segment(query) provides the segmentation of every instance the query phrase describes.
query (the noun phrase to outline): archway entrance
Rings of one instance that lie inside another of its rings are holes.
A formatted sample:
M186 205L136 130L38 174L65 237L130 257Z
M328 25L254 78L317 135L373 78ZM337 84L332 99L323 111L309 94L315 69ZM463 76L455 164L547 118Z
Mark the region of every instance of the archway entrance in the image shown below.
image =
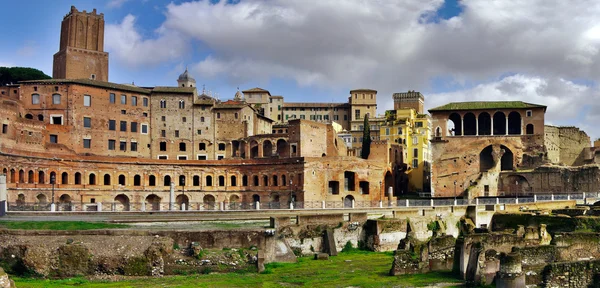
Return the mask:
M158 196L154 194L150 194L152 195L148 195L145 200L146 202L146 209L152 211L158 211L160 210L160 206L161 198Z
M205 210L215 210L215 204L216 200L214 196L209 194L203 197L203 202Z
M71 203L71 196L67 194L64 194L60 196L59 200L59 204L58 206L59 210L66 211L70 211L72 210Z
M344 208L352 208L352 203L354 199L354 197L350 195L347 195L344 199Z
M130 202L129 197L124 194L118 194L114 199L114 206L113 210L116 211L129 211L130 209Z
M176 197L176 202L178 210L185 210L189 210L189 199L187 195L181 194ZM185 209L184 209L183 205L185 204Z
M533 191L527 179L520 175L510 175L503 181L504 187L503 186L505 195L509 196L518 197L523 197L528 195Z
M384 187L380 187L380 189L383 189L381 199L383 200L388 194L389 189L392 187L393 187L393 180L392 175L389 171L387 172L386 172L384 180Z

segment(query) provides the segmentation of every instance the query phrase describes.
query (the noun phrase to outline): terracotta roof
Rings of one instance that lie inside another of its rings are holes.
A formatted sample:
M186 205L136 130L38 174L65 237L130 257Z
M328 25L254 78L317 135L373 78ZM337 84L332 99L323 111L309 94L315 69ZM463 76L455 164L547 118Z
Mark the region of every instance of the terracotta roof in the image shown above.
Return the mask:
M284 102L283 107L334 107L348 107L351 106L347 103L315 103L295 102Z
M351 90L350 89L350 93L355 92L377 92L377 90L370 89L364 88L360 88Z
M542 108L546 109L547 106L535 104L528 103L520 101L475 101L473 102L457 102L449 103L445 105L434 108L428 110L429 112L442 111L469 110L482 110L505 109L515 109L538 108Z
M213 108L214 109L238 109L246 107L249 107L249 105L245 103L241 102L231 101L235 103L228 103L226 102L231 102L229 101L221 103L216 103Z
M123 84L119 84L108 82L101 81L97 80L83 79L47 79L43 80L36 80L22 81L18 83L31 84L77 84L96 87L133 92L145 94L150 94L150 90L131 85Z
M180 93L187 94L194 93L194 92L196 88L194 87L172 87L158 86L153 88L152 87L152 92L161 93Z
M244 90L241 92L245 94L248 93L266 93L270 96L271 96L270 92L267 90L257 87L249 89L246 90Z

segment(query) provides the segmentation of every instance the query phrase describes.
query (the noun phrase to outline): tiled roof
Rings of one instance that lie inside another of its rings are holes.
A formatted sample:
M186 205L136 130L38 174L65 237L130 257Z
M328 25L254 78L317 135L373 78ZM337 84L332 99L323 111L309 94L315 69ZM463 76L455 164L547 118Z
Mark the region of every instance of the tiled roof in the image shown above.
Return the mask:
M350 90L350 92L362 92L360 91L365 92L377 92L377 90L370 89L366 88L360 88L356 89Z
M348 107L351 106L347 103L316 103L296 102L284 102L283 106L286 107Z
M449 103L445 105L434 108L428 110L429 112L436 111L443 111L466 110L481 110L504 109L514 109L537 108L546 108L546 106L542 105L528 103L520 101L475 101L473 102L457 102Z
M244 93L261 92L269 92L269 91L258 87L254 87L256 88L253 88L242 91Z
M182 93L187 94L194 93L195 87L172 87L158 86L153 88L152 87L152 92L161 93Z
M30 84L77 84L96 87L126 91L134 92L139 93L146 94L150 94L150 90L131 85L111 83L97 80L83 79L46 79L44 80L36 80L22 81L19 83Z

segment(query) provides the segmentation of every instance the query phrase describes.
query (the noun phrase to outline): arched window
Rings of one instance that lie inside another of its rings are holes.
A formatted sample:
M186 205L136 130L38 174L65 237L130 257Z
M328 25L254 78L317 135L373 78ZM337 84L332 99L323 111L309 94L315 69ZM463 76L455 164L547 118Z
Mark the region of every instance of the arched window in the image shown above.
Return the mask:
M39 171L38 174L38 183L41 184L45 184L45 172L43 171Z
M283 175L282 174L281 179L282 186L287 186L286 177L287 176Z
M44 121L44 116L42 114L38 114L38 116L37 116L39 121Z
M156 176L152 175L150 175L149 178L149 186L156 186Z
M25 117L26 119L30 119L33 120L33 115L31 114L26 114Z
M489 113L485 112L481 112L478 117L478 135L491 135L492 128L491 125L491 117Z
M16 178L15 180L16 175L16 171L13 169L11 169L10 172L10 183L16 183ZM52 173L54 173L53 171Z
M183 100L179 100L179 109L184 109L185 107L185 101Z
M505 135L506 133L506 116L503 112L497 111L493 116L493 135Z
M186 184L186 177L184 175L180 175L179 178L179 186L185 186Z
M231 182L231 186L237 186L237 180L236 176L231 176L230 178Z
M193 186L200 186L200 177L198 175L194 175L193 178Z
M526 127L526 134L529 135L533 135L534 133L534 125L532 124L528 124Z
M141 176L139 175L135 175L134 178L134 186L141 186Z
M166 100L162 99L160 101L160 108L164 108L162 109L166 108Z
M61 184L68 184L68 174L67 172L63 172L61 175Z
M520 135L521 133L521 116L518 112L514 111L509 113L508 118L508 134L511 135Z
M208 175L210 176L206 176L206 186L212 186L212 176Z
M24 170L20 170L19 173L19 183L26 183L25 178L25 174Z
M259 186L259 177L255 175L256 176L253 176L254 187L255 186Z
M247 175L243 175L242 178L242 186L248 186L248 177Z
M278 177L277 175L273 175L272 187L273 186L278 186Z
M186 151L186 143L182 142L180 143L179 144L179 151Z
M476 118L474 114L470 112L469 112L464 115L463 120L463 126L464 128L463 135L476 135L477 133L477 122Z
M28 173L28 183L33 184L35 179L34 178L34 173L31 169Z
M88 184L91 185L96 185L96 178L95 174L91 173L88 178Z
M205 122L205 118L202 116L200 119L201 122Z
M264 175L263 178L263 186L269 186L268 180L268 176L266 175Z
M218 146L218 150L221 151L225 151L226 147L226 144L224 143L219 143Z
M221 117L221 116L220 112L217 112L217 119L220 119Z
M462 120L461 116L457 113L451 113L449 117L448 128L447 126L448 130L449 136L462 136Z
M121 185L125 186L126 184L126 179L125 175L122 175L122 174L118 176L118 184Z
M225 177L221 175L221 176L218 177L218 179L219 183L218 181L219 186L225 186Z
M163 181L164 179L163 184L165 186L170 186L171 184L171 177L169 175L165 175Z
M74 184L77 185L81 185L81 174L80 172L76 172L75 175Z
M104 185L111 185L111 176L109 174L105 174L104 177Z
M199 143L199 150L206 150L206 144L204 143Z

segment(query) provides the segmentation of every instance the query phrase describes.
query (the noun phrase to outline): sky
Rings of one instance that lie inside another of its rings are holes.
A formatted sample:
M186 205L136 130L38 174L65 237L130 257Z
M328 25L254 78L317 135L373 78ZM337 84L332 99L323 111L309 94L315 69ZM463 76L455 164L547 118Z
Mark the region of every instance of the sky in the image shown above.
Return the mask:
M546 124L579 127L594 139L600 135L600 91L597 84L600 73L600 1L588 0L302 0L204 0L200 1L124 0L32 0L28 1L3 1L3 11L14 11L1 16L0 66L20 66L37 68L52 75L52 55L59 50L60 22L74 4L80 11L96 9L105 16L105 51L109 52L109 81L147 86L176 85L176 79L187 67L198 83L222 100L232 98L237 90L259 87L269 90L271 94L284 96L286 102L346 102L350 89L367 88L378 90L378 114L393 108L392 93L413 90L423 93L427 109L453 102L512 100L547 105Z

